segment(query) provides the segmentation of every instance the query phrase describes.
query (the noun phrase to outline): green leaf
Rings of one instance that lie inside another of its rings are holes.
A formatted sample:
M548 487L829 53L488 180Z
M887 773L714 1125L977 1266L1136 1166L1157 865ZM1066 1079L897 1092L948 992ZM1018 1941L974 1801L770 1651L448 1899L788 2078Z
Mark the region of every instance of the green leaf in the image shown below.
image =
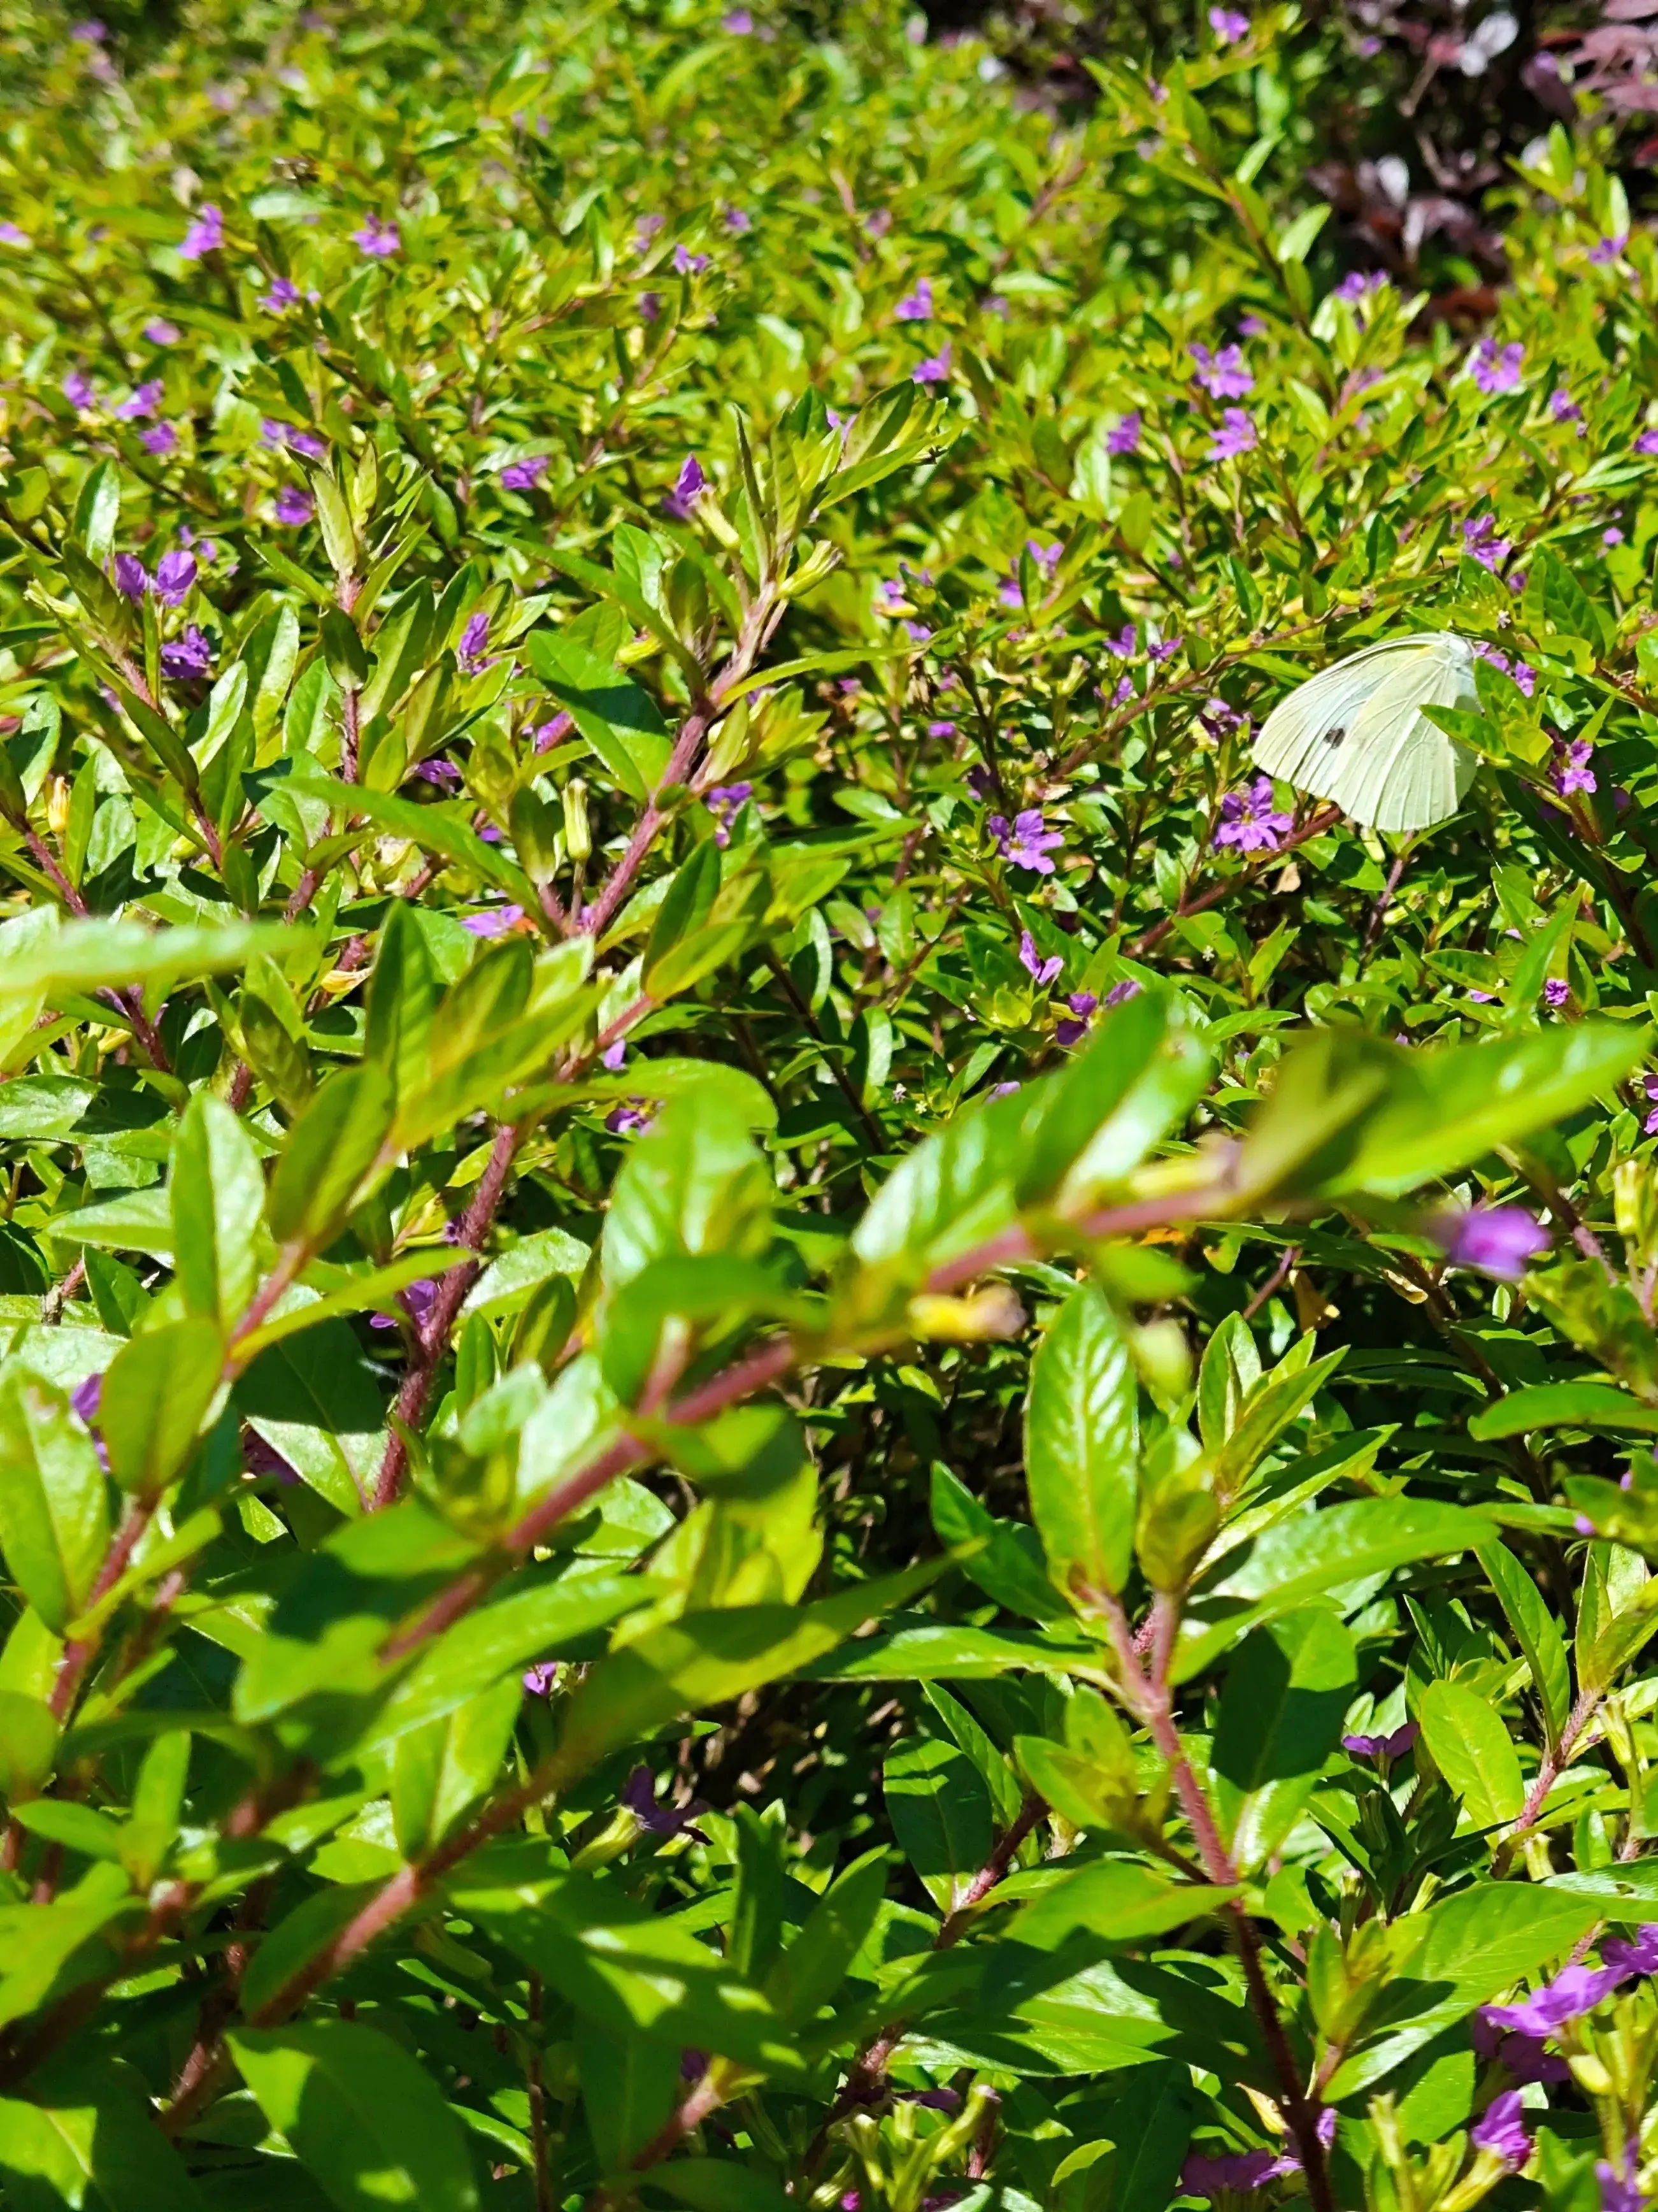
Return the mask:
M1139 1476L1137 1382L1124 1336L1107 1301L1090 1283L1073 1290L1049 1327L1032 1363L1025 1425L1025 1463L1031 1506L1055 1583L1086 1608L1090 1591L1118 1593L1125 1587L1131 1567Z
M390 1795L395 1832L405 1859L423 1859L453 1830L464 1814L494 1786L523 1700L520 1682L514 1674L459 1705L446 1717L404 1734L398 1741Z
M1158 2066L1152 2079L1137 2081L1133 2093L1123 2099L1112 2123L1116 2139L1115 2166L1111 2198L1112 2212L1163 2212L1178 2191L1178 2177L1190 2142L1193 2115L1193 2094L1188 2075L1176 2067Z
M72 1416L66 1395L14 1364L0 1378L0 1537L8 1571L42 1620L59 1634L83 1608L104 1560L109 1537L105 1480L90 1438Z
M1493 1539L1482 1545L1478 1554L1531 1671L1533 1686L1543 1712L1546 1738L1552 1749L1558 1745L1571 1705L1570 1673L1564 1638L1558 1625L1525 1567L1501 1542Z
M1065 1872L1030 1903L1021 1908L1010 1930L1014 1941L1044 1950L1055 1948L1077 1929L1090 1929L1114 1943L1132 1943L1170 1932L1208 1917L1240 1893L1236 1888L1174 1881L1141 1865L1119 1859L1097 1859Z
M1524 1386L1509 1392L1469 1418L1468 1434L1479 1440L1500 1439L1548 1428L1605 1429L1629 1433L1658 1434L1658 1407L1645 1404L1611 1385L1588 1381Z
M1490 1828L1517 1818L1524 1802L1525 1791L1519 1759L1506 1724L1490 1702L1457 1681L1431 1681L1423 1694L1419 1711L1423 1739L1434 1762L1477 1828Z
M258 1155L239 1118L228 1103L203 1091L192 1097L175 1138L168 1189L179 1285L187 1312L213 1321L227 1336L251 1301L257 1279L265 1189Z
M601 1248L604 1283L611 1292L631 1281L652 1261L673 1255L715 1255L732 1261L758 1256L769 1241L772 1182L763 1158L744 1132L728 1119L707 1112L694 1091L665 1105L650 1132L633 1146L615 1182Z
M1357 1687L1357 1656L1352 1638L1338 1616L1321 1607L1289 1613L1249 1634L1232 1661L1223 1693L1212 1752L1217 1810L1236 1863L1250 1872L1267 1859L1293 1828L1339 1737L1344 1717Z
M125 1488L143 1498L155 1498L185 1466L220 1386L223 1341L215 1323L199 1317L171 1323L130 1340L115 1357L104 1377L99 1413L113 1477Z
M270 2029L237 2028L227 2037L233 2057L270 2125L280 2133L338 2212L382 2212L388 2203L419 2204L422 2212L476 2212L477 2195L463 2131L429 2074L396 2041L370 2027L337 2020Z
M942 1913L952 1911L987 1861L993 1838L992 1808L987 1786L970 1760L956 1745L938 1738L904 1738L888 1757L884 1771L884 1797L893 1831L923 1885Z
M0 2099L0 2177L3 2177L6 2203L16 2212L60 2212L68 2205L81 2212L198 2212L203 2201L176 2148L158 2127L141 2078L113 2062L82 2063L54 2066L31 2082L37 2101Z
M822 2007L831 2001L869 1936L884 1898L887 1851L879 1849L867 1853L843 1869L813 1907L796 1938L772 1966L762 1985L780 2022L806 2027Z
M1030 1620L1045 1620L1066 1618L1068 1612L1037 1559L1026 1547L1017 1524L1002 1522L988 1512L946 1466L936 1462L932 1469L931 1509L933 1523L941 1542L956 1553L963 1571L998 1603Z
M591 2136L603 2172L621 2172L658 2132L668 2118L682 2089L679 2057L670 2045L613 2029L603 2021L584 2016L576 2045L584 2108Z
M531 666L564 708L628 796L642 804L660 781L671 750L661 715L651 699L638 684L581 641L562 632L543 629L532 634L525 647Z
M392 1078L383 1065L372 1061L334 1074L321 1088L288 1135L269 1189L269 1217L271 1232L280 1244L295 1243L321 1249L354 1203L389 1133L395 1104Z

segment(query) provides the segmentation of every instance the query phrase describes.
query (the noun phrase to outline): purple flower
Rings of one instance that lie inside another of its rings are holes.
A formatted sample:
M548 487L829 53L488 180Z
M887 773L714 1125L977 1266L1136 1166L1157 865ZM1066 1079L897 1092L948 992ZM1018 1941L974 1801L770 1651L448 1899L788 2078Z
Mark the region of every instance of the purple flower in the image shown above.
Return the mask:
M745 234L752 229L752 217L746 210L728 204L722 211L722 224L729 234L735 236Z
M142 383L130 397L114 410L118 419L131 421L142 419L155 415L161 399L164 389L163 380L158 378Z
M994 315L1002 319L1006 319L1011 313L1011 303L1007 297L999 293L993 293L986 296L981 304L985 313Z
M707 270L710 264L711 257L705 253L692 252L683 243L675 245L672 258L672 265L676 272L683 276L695 276Z
M708 489L708 481L699 462L694 455L687 455L671 489L664 495L660 504L663 512L671 519L683 522L689 520L698 501Z
M307 491L294 485L284 485L279 489L275 500L275 518L282 524L292 526L302 526L311 520L314 514L314 500Z
M319 462L327 459L327 442L316 433L301 428L289 428L287 433L287 443L290 449L312 460Z
M957 735L957 726L952 720L938 720L927 722L926 733L931 738L944 740L953 739Z
M1376 1759L1385 1758L1391 1760L1401 1756L1412 1747L1419 1733L1418 1723L1409 1722L1388 1735L1345 1735L1341 1741L1344 1748L1355 1757Z
M1224 410L1223 426L1215 434L1207 458L1215 460L1237 457L1255 448L1257 442L1257 434L1250 418L1245 410L1236 407Z
M0 221L0 243L20 249L27 249L32 243L30 237L15 223L9 220Z
M1107 434L1105 442L1108 453L1114 456L1130 456L1138 453L1142 432L1142 416L1138 410L1124 415Z
M886 208L880 208L872 211L865 219L865 228L869 235L878 238L885 235L890 229L893 220L891 210Z
M1062 832L1048 830L1040 809L1026 809L1017 813L1011 827L1001 815L992 816L986 825L1001 855L1018 866L1044 876L1054 872L1054 864L1046 855L1064 843Z
M480 611L471 617L465 624L456 651L457 665L462 673L473 676L492 664L483 659L491 621L487 611Z
M528 1695L541 1697L550 1696L556 1683L561 1663L556 1660L537 1663L522 1674L522 1686Z
M912 381L923 386L937 385L946 381L950 374L951 356L951 343L947 340L938 354L923 359L912 372Z
M70 1395L70 1407L82 1422L90 1427L96 1420L100 1408L103 1376L100 1373L86 1377L76 1386Z
M641 1100L634 1100L616 1107L606 1118L604 1127L609 1133L616 1134L630 1134L641 1133L650 1128L653 1117L648 1104Z
M163 643L160 651L163 672L175 680L203 678L211 672L212 654L210 641L198 626L190 623L179 638Z
M642 253L647 250L658 234L665 227L666 216L659 212L651 212L641 216L636 222L633 241L634 249L636 253Z
M1140 994L1143 986L1134 978L1126 978L1113 986L1106 994L1103 1003L1104 1008L1108 1011ZM1070 1001L1074 1010L1078 1010L1075 999Z
M175 451L178 444L178 434L172 422L161 422L140 433L139 442L151 453L160 458L167 458Z
M1600 2191L1601 2212L1644 2212L1645 2202L1636 2184L1633 2175L1623 2176L1610 2162L1598 2161L1594 2170Z
M671 1836L687 1831L701 1841L708 1840L692 1825L695 1814L708 1808L695 1799L681 1809L656 1802L654 1780L647 1766L640 1765L632 1771L619 1796L619 1803L634 1812L642 1828L658 1835Z
M1117 638L1108 636L1103 641L1105 651L1115 657L1128 659L1135 656L1138 642L1137 627L1131 623L1127 625Z
M157 595L165 605L173 608L181 605L197 580L197 568L195 557L187 551L173 551L162 556L155 573L155 588Z
M930 627L919 622L906 620L902 626L912 642L918 646L924 645L931 640L932 632Z
M1625 534L1620 527L1613 526L1608 527L1602 532L1601 542L1609 548L1625 542Z
M506 934L523 916L522 906L503 902L462 919L461 927L479 939L492 939Z
M284 313L300 303L301 296L299 288L288 278L279 274L272 276L259 304L264 311L277 313Z
M1511 550L1512 542L1495 537L1496 526L1494 517L1488 514L1463 522L1464 552L1490 570L1496 571L1501 561Z
M1658 453L1658 429L1649 429L1640 434L1634 441L1634 451L1645 456Z
M509 464L501 471L499 481L503 489L519 490L535 489L550 465L550 456L543 454L532 456Z
M1544 982L1542 996L1545 1006L1552 1010L1558 1010L1567 1005L1569 999L1569 986L1564 978L1552 978Z
M1518 1205L1495 1206L1476 1205L1459 1214L1446 1213L1430 1224L1430 1232L1440 1244L1449 1265L1484 1273L1499 1280L1519 1281L1532 1259L1549 1248L1551 1237L1530 1212ZM1517 2018L1505 2023L1526 2032L1536 2032Z
M1658 1924L1646 1923L1633 1942L1614 1937L1601 1944L1602 1962L1617 1971L1621 1979L1658 1973Z
M1181 649L1183 641L1180 635L1147 646L1148 658L1155 664L1163 663L1175 656Z
M79 43L95 45L103 42L107 37L106 27L98 19L86 19L75 25L70 31L71 39Z
M136 603L142 600L148 587L149 579L143 562L134 555L121 553L115 556L113 563L114 579L118 590L125 597Z
M1202 2196L1217 2202L1223 2191L1247 2192L1258 2189L1270 2180L1299 2171L1299 2161L1289 2154L1278 2154L1266 2148L1247 2153L1227 2154L1213 2158L1193 2151L1185 2160L1178 2181L1181 2194Z
M400 250L401 242L398 227L395 222L368 216L360 228L349 234L364 256L372 258L385 258L396 255Z
M1248 18L1237 10L1214 5L1208 9L1208 21L1219 45L1225 46L1243 39L1250 30Z
M1242 349L1236 343L1224 346L1212 357L1205 346L1193 343L1189 349L1192 357L1199 363L1196 380L1215 398L1242 398L1253 389L1254 379L1243 360ZM1212 11L1211 21L1218 11Z
M1516 2169L1524 2165L1532 2150L1531 2139L1523 2124L1521 2096L1518 2088L1499 2094L1472 2130L1471 2142L1477 2151L1493 2153L1507 2165Z
M1027 540L1025 549L1038 568L1051 581L1064 552L1063 544L1060 540L1044 547L1035 538Z
M1521 343L1513 342L1500 347L1496 340L1488 337L1480 341L1469 358L1469 372L1476 386L1489 396L1518 389L1525 349Z
M1099 1002L1093 993L1083 992L1068 995L1066 1002L1072 1018L1062 1018L1056 1024L1055 1036L1060 1046L1068 1048L1075 1044L1086 1032ZM1114 992L1108 995L1107 1006L1116 1001L1117 993L1131 994L1139 989L1138 984L1114 986Z
M1222 697L1217 696L1206 700L1199 717L1212 733L1219 735L1239 726L1246 718Z
M1595 775L1589 764L1594 748L1590 739L1576 739L1557 749L1557 764L1551 772L1551 779L1558 793L1564 797L1576 792L1593 793L1598 789Z
M930 278L923 276L919 277L912 291L899 301L894 311L896 319L904 322L920 322L931 319L934 312L933 296Z
M626 1039L619 1039L604 1051L600 1056L602 1064L610 1073L620 1072L625 1061L627 1051Z
M998 599L1001 604L1017 611L1022 609L1023 605L1023 592L1017 570L1011 570L1001 581L998 589Z
M422 1328L435 1303L439 1285L434 1278L419 1279L397 1293L398 1312L380 1311L371 1315L371 1326L380 1328L392 1328L410 1321L417 1328Z
M1557 422L1574 422L1582 423L1584 420L1582 409L1564 389L1557 389L1550 394L1549 404L1552 414Z
M1381 272L1350 271L1335 288L1333 296L1352 302L1362 301L1371 290L1382 288L1388 281Z
M216 204L207 204L203 206L197 217L190 226L179 249L180 258L196 260L221 248L225 241L222 211Z
M416 777L446 791L457 791L461 787L462 779L460 769L453 762L440 757L432 757L416 763L414 773Z
M878 584L876 592L877 611L884 614L895 615L901 613L908 603L904 584L896 579L888 579Z
M143 326L143 336L152 344L166 347L176 343L182 334L179 327L165 318L155 316Z
M1045 987L1059 975L1063 966L1063 959L1055 954L1044 960L1041 957L1031 933L1027 929L1022 933L1019 951L1020 963L1031 975L1039 987Z
M1272 778L1261 774L1250 784L1226 794L1221 801L1220 819L1212 841L1217 850L1230 847L1243 852L1275 851L1293 824L1293 816L1274 810Z
M1588 258L1592 264L1601 266L1608 265L1620 258L1627 243L1628 233L1613 236L1602 237L1589 251Z
M723 848L729 844L731 823L752 795L753 786L746 781L714 787L706 793L705 805L715 818L714 837L716 844Z
M752 13L746 8L738 7L731 10L722 18L722 28L732 35L748 35L753 33L755 27Z
M77 368L70 370L64 378L61 387L64 395L77 411L88 411L95 404L94 389L83 372Z

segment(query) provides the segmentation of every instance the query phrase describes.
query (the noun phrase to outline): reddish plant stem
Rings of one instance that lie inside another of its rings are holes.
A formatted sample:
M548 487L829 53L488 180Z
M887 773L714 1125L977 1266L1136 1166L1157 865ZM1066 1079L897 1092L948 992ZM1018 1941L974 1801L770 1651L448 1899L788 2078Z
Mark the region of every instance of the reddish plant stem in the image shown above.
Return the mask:
M114 1537L88 1598L88 1609L98 1603L118 1582L125 1571L154 1515L156 1500L140 1498L132 1501ZM102 1642L102 1629L95 1629L68 1644L60 1657L49 1703L53 1717L62 1723L71 1708L82 1682Z
M1125 950L1128 958L1141 958L1162 941L1181 921L1209 909L1254 881L1286 853L1333 826L1340 817L1340 810L1333 806L1318 811L1257 864L1218 881L1194 898L1182 894L1175 911L1137 937Z
M154 1024L143 1012L142 994L134 987L118 988L100 988L94 994L123 1015L131 1024L139 1043L156 1072L170 1073L170 1062ZM78 919L86 919L89 914L83 897L69 879L45 840L26 823L20 825L33 857L70 912Z
M543 1984L541 1977L533 1972L528 1979L528 2024L533 2041L526 2070L536 2212L555 2212L549 2160L549 2134L547 2122L547 2101L539 2039L543 2017Z
M341 775L343 781L356 783L359 775L360 714L360 694L355 689L347 689L342 692L342 742Z

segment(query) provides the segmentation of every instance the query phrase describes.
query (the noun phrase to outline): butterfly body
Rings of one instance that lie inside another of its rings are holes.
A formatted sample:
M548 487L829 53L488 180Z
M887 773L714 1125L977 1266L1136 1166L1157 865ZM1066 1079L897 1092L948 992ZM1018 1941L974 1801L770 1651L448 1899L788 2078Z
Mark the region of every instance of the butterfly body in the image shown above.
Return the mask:
M1396 833L1419 830L1455 814L1478 766L1475 756L1426 717L1427 707L1464 708L1477 704L1473 647L1453 632L1436 632L1385 640L1319 672L1278 705L1261 729L1253 756L1258 768L1311 795L1330 800L1359 824Z

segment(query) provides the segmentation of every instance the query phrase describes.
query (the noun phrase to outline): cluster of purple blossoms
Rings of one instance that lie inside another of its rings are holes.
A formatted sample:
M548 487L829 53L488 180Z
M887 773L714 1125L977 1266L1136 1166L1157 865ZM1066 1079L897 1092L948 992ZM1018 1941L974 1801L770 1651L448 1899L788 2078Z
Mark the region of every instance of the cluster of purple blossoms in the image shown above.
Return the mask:
M445 758L435 757L421 761L416 766L413 772L416 777L446 792L459 791L462 783L461 771L457 764Z
M199 626L189 623L179 637L162 643L160 659L164 673L174 680L197 680L205 678L211 672L213 656L210 642Z
M689 520L698 502L708 489L708 480L695 456L687 455L671 490L665 494L660 503L662 512L671 519L683 522Z
M82 369L76 368L66 373L60 387L64 396L78 412L88 412L95 404L95 393L91 383Z
M305 428L287 424L275 418L262 418L260 428L261 442L272 450L289 449L307 459L320 462L327 458L327 442L318 434Z
M1516 341L1500 346L1495 339L1488 337L1479 341L1468 359L1469 374L1477 388L1489 396L1511 392L1519 388L1525 351L1523 344Z
M1649 1112L1643 1125L1643 1133L1649 1135L1658 1133L1658 1075L1649 1074L1642 1079L1643 1092L1652 1109Z
M1408 1721L1399 1729L1385 1735L1355 1734L1343 1735L1341 1746L1355 1757L1378 1760L1385 1759L1390 1761L1401 1756L1412 1747L1419 1734L1419 1725Z
M1533 1259L1548 1249L1552 1239L1530 1211L1518 1205L1475 1205L1459 1213L1440 1215L1429 1227L1445 1255L1448 1264L1482 1273L1503 1281L1519 1281Z
M310 493L296 486L284 485L279 489L276 496L274 510L276 520L287 526L299 526L307 524L313 519L315 511L314 500Z
M500 471L499 481L502 489L513 490L525 490L536 489L550 465L550 455L540 454L527 457L507 465Z
M894 311L896 319L904 322L924 322L931 319L934 313L934 302L931 280L925 275L918 278L912 290L897 302Z
M1048 854L1063 845L1063 833L1048 830L1041 810L1033 808L1018 811L1011 825L1002 814L991 816L986 825L999 854L1015 865L1044 876L1054 872L1054 864Z
M1594 793L1598 788L1596 777L1590 763L1594 750L1593 742L1588 739L1576 739L1563 744L1556 742L1554 764L1551 770L1551 781L1559 795L1567 796L1577 792Z
M457 664L461 673L475 676L494 664L484 658L491 621L487 611L481 611L470 617L465 625L456 649Z
M1058 541L1045 547L1034 538L1026 540L1025 550L1045 580L1051 582L1064 550L1063 544ZM997 593L1000 603L1014 610L1023 608L1023 598L1018 570L1016 566L1001 581Z
M714 818L714 839L717 845L724 848L730 844L731 823L752 796L753 786L749 781L711 787L705 796L705 804Z
M1265 2148L1212 2157L1195 2151L1188 2154L1180 2172L1179 2185L1181 2194L1199 2195L1215 2202L1224 2191L1246 2192L1259 2189L1267 2182L1301 2172L1301 2160L1291 2151L1277 2152ZM1319 2142L1327 2150L1333 2141L1338 2117L1333 2108L1320 2112L1315 2128Z
M912 373L912 380L919 385L930 386L945 382L950 376L951 358L951 343L947 339L938 355L923 358Z
M641 1134L649 1129L654 1119L654 1114L648 1102L643 1099L634 1099L618 1106L606 1117L604 1127L612 1134Z
M1477 655L1502 673L1509 675L1524 696L1532 697L1535 692L1536 672L1532 665L1485 643L1475 643L1473 649Z
M673 249L671 264L676 273L683 276L694 276L701 274L711 265L711 256L706 253L693 252L682 243L678 243Z
M1226 46L1241 40L1248 35L1250 28L1249 19L1239 10L1217 5L1208 9L1207 20L1218 44Z
M1293 824L1293 816L1274 809L1272 780L1263 773L1248 784L1226 794L1221 801L1219 822L1212 842L1216 848L1235 848L1242 852L1275 851Z
M1549 407L1555 422L1572 422L1582 425L1584 422L1582 407L1572 399L1569 392L1560 387L1550 393Z
M1542 997L1544 1005L1551 1010L1558 1011L1565 1006L1569 1001L1570 986L1564 978L1552 978L1546 981L1543 986Z
M114 410L115 418L125 421L142 420L156 415L165 389L162 379L156 378L142 382L128 398Z
M371 1316L370 1326L376 1328L387 1329L400 1327L405 1322L411 1323L417 1331L423 1328L436 1302L439 1286L436 1278L423 1278L406 1285L397 1295L397 1303L401 1311L377 1311Z
M1241 408L1229 407L1224 410L1223 425L1214 434L1207 457L1212 461L1239 457L1254 449L1258 442L1255 428L1248 413Z
M1464 553L1493 573L1512 549L1512 541L1497 537L1494 515L1485 514L1463 521Z
M733 236L740 236L750 231L753 226L753 217L745 210L733 204L727 204L723 209L721 217L723 226L728 234Z
M222 211L216 204L206 203L189 227L178 251L184 260L196 260L222 248L224 243L224 229Z
M363 224L349 235L364 256L372 258L386 258L395 255L401 250L400 229L395 221L380 219L371 215L365 218Z
M1105 441L1108 454L1119 457L1131 456L1138 453L1143 428L1143 417L1138 410L1126 415L1108 432Z
M259 305L264 311L275 313L285 313L300 303L302 297L300 289L287 277L279 274L272 276L265 291L260 299Z
M1059 975L1064 965L1061 956L1053 955L1042 959L1031 933L1026 929L1020 937L1019 961L1039 988L1045 988Z
M179 441L177 429L171 422L161 422L139 433L139 443L152 455L164 459L177 451Z
M1215 398L1242 398L1253 389L1254 380L1243 358L1242 348L1236 343L1226 344L1212 356L1206 346L1194 343L1187 349L1197 364L1196 380Z
M197 580L197 564L195 556L188 551L177 550L165 554L158 563L153 582L155 595L167 606L175 608L182 605ZM116 556L112 565L117 588L133 603L141 602L152 583L142 562L136 556L124 553Z

